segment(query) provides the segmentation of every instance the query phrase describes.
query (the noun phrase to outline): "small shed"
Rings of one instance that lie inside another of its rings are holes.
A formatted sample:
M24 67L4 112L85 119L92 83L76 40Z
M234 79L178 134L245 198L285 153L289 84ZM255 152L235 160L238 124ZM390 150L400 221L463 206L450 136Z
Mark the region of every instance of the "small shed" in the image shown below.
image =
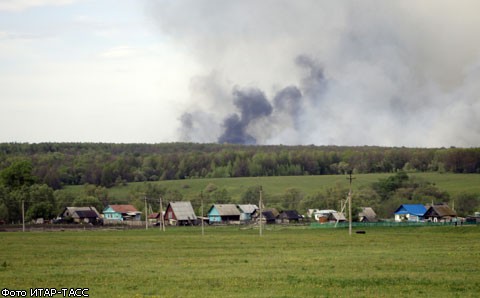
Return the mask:
M164 217L165 222L171 225L197 225L197 218L190 201L180 201L178 202L171 202L169 203L165 212Z
M262 213L261 220L267 224L275 224L276 222L277 217L275 215L271 210L266 210L268 211L262 211ZM257 219L258 221L258 218Z
M239 210L235 204L213 204L210 208L207 214L210 223L239 223L241 214Z
M258 208L258 206L251 204L239 204L237 206L241 214L240 215L240 221L243 222L247 222L251 220L252 220L252 216Z
M148 215L148 221L151 223L156 223L160 222L162 217L161 217L160 213L156 212L154 213L152 213ZM164 212L163 213L164 215Z
M430 207L429 208L425 213L424 216L425 219L430 220L434 222L439 222L452 221L450 220L456 219L457 215L455 211L451 209L448 205L444 204L440 204L438 205L434 205Z
M280 221L283 223L299 222L302 218L302 216L295 210L284 210L280 212L279 217Z
M278 218L280 213L279 212L276 208L263 208L262 212L271 212L276 219Z
M424 205L420 204L402 204L402 205L398 207L394 213L396 222L408 221L413 222L417 222L424 219L424 215L427 210Z
M370 207L361 207L361 210L358 215L360 223L361 222L378 222L377 216L373 209Z
M276 223L277 219L279 218L279 214L280 214L276 208L263 208L262 211L262 216L263 222L265 222L269 224L273 224ZM252 215L252 219L255 219L253 220L258 221L260 216L260 209L257 209Z

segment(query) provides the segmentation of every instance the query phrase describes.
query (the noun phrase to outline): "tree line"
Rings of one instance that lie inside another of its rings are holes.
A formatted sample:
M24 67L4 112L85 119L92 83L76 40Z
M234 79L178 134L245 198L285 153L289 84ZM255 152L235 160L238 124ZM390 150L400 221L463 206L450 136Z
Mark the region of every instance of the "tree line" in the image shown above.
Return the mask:
M32 165L32 173L38 178L38 182L49 186L54 189L59 189L66 185L77 185L90 184L107 187L130 182L199 178L275 176L343 174L349 171L356 173L372 173L406 171L431 171L461 173L480 173L480 148L419 148L363 146L359 147L329 146L251 146L220 144L168 143L160 144L121 144L99 143L41 143L37 144L17 143L0 143L0 171L20 160L29 161Z
M198 193L190 197L184 197L177 189L169 189L164 186L153 183L139 183L130 191L127 197L121 199L111 198L107 187L85 184L81 193L72 193L67 190L56 190L41 182L33 173L34 166L28 161L21 160L0 171L0 222L11 223L19 223L22 218L22 207L24 206L26 221L33 220L37 218L54 219L66 206L94 206L100 211L109 204L119 203L124 204L132 204L145 215L144 199L148 198L148 205L153 206L152 210L159 211L158 198L162 197L164 202L186 200L190 201L196 210L197 214L202 214L201 206L203 202L207 206L216 203L258 204L260 185L251 185L241 193L239 198L235 198L224 188L211 183ZM437 188L434 184L416 177L410 177L405 171L398 171L387 178L381 179L374 183L356 190L353 195L354 211L363 206L373 207L380 218L390 218L397 207L402 204L410 202L414 203L429 204L444 202L449 203L455 202L455 208L460 216L467 216L480 208L480 195L463 193L453 196ZM330 187L312 195L306 195L301 189L293 187L285 189L283 193L271 194L263 191L263 200L268 207L274 207L280 210L295 209L305 214L306 210L312 208L341 210L340 201L345 200L348 190L344 184Z

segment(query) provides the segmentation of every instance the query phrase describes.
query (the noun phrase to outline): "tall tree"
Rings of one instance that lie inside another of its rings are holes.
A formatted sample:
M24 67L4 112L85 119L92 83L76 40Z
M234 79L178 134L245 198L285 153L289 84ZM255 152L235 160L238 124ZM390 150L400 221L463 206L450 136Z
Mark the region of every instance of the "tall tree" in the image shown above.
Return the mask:
M32 173L33 167L31 162L24 160L15 162L8 167L1 171L0 176L0 182L6 187L10 189L16 189L20 188L24 186L29 186L35 184L36 178Z

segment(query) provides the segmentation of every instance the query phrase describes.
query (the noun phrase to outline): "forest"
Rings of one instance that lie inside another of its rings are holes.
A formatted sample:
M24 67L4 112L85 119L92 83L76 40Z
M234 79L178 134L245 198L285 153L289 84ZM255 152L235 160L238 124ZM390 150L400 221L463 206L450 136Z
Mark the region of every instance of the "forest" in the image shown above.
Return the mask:
M21 218L21 201L26 203L26 219L43 218L53 218L66 206L95 206L100 210L109 203L117 202L109 196L109 188L116 186L122 186L132 182L151 182L164 180L210 178L315 175L357 174L376 173L391 173L390 176L354 193L355 206L373 206L380 216L388 217L398 205L406 200L418 203L445 202L454 201L460 215L465 216L480 208L480 194L462 193L453 197L430 182L411 177L406 173L419 172L462 173L480 173L480 148L417 148L310 146L253 146L179 143L157 144L52 143L31 144L5 143L0 145L0 222L18 222ZM347 190L337 184L323 191L312 195L306 195L297 187L287 189L281 194L264 194L270 206L282 209L298 209L302 213L308 208L318 208L335 209ZM200 196L207 203L229 203L234 201L226 189L215 185L208 185L204 190L193 197L184 198L180 193L157 185L144 183L122 203L132 203L142 211L143 205L139 193L155 198L162 196L167 200L190 200L196 209L200 207ZM252 185L240 195L237 203L257 203L259 185ZM62 189L71 185L83 185L83 194L74 195Z
M132 182L202 178L320 175L329 174L344 174L349 171L356 173L393 173L399 170L427 172L480 173L480 148L431 148L375 147L370 146L354 147L330 146L255 146L220 144L170 143L156 144L119 144L97 143L40 143L36 144L16 143L1 143L0 148L0 171L17 161L29 161L32 165L33 175L38 178L38 183L45 184L54 189L60 189L65 185L77 185L90 184L106 187Z

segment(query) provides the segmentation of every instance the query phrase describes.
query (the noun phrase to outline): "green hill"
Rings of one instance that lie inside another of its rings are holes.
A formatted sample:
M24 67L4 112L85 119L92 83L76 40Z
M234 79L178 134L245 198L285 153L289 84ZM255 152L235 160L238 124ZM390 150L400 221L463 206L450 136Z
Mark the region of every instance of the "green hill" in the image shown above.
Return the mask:
M190 179L150 182L129 183L124 186L116 186L109 189L109 197L113 199L124 200L140 190L146 184L156 185L165 188L170 191L177 191L182 195L184 199L193 199L199 196L200 192L205 190L209 184L214 184L217 188L226 190L233 200L238 200L243 192L250 187L261 185L265 193L273 196L283 194L288 188L295 188L300 190L306 195L313 195L338 185L348 188L348 181L346 176L342 175L319 175L315 176L298 176L264 177L222 178L200 179ZM435 173L413 173L408 176L415 177L419 177L435 184L440 190L448 192L452 196L460 193L480 193L480 175L474 174L457 174L447 173L443 174ZM392 175L391 173L384 173L380 174L362 174L354 175L353 190L368 186L377 181L388 177ZM65 189L77 193L83 192L83 186L70 186Z

